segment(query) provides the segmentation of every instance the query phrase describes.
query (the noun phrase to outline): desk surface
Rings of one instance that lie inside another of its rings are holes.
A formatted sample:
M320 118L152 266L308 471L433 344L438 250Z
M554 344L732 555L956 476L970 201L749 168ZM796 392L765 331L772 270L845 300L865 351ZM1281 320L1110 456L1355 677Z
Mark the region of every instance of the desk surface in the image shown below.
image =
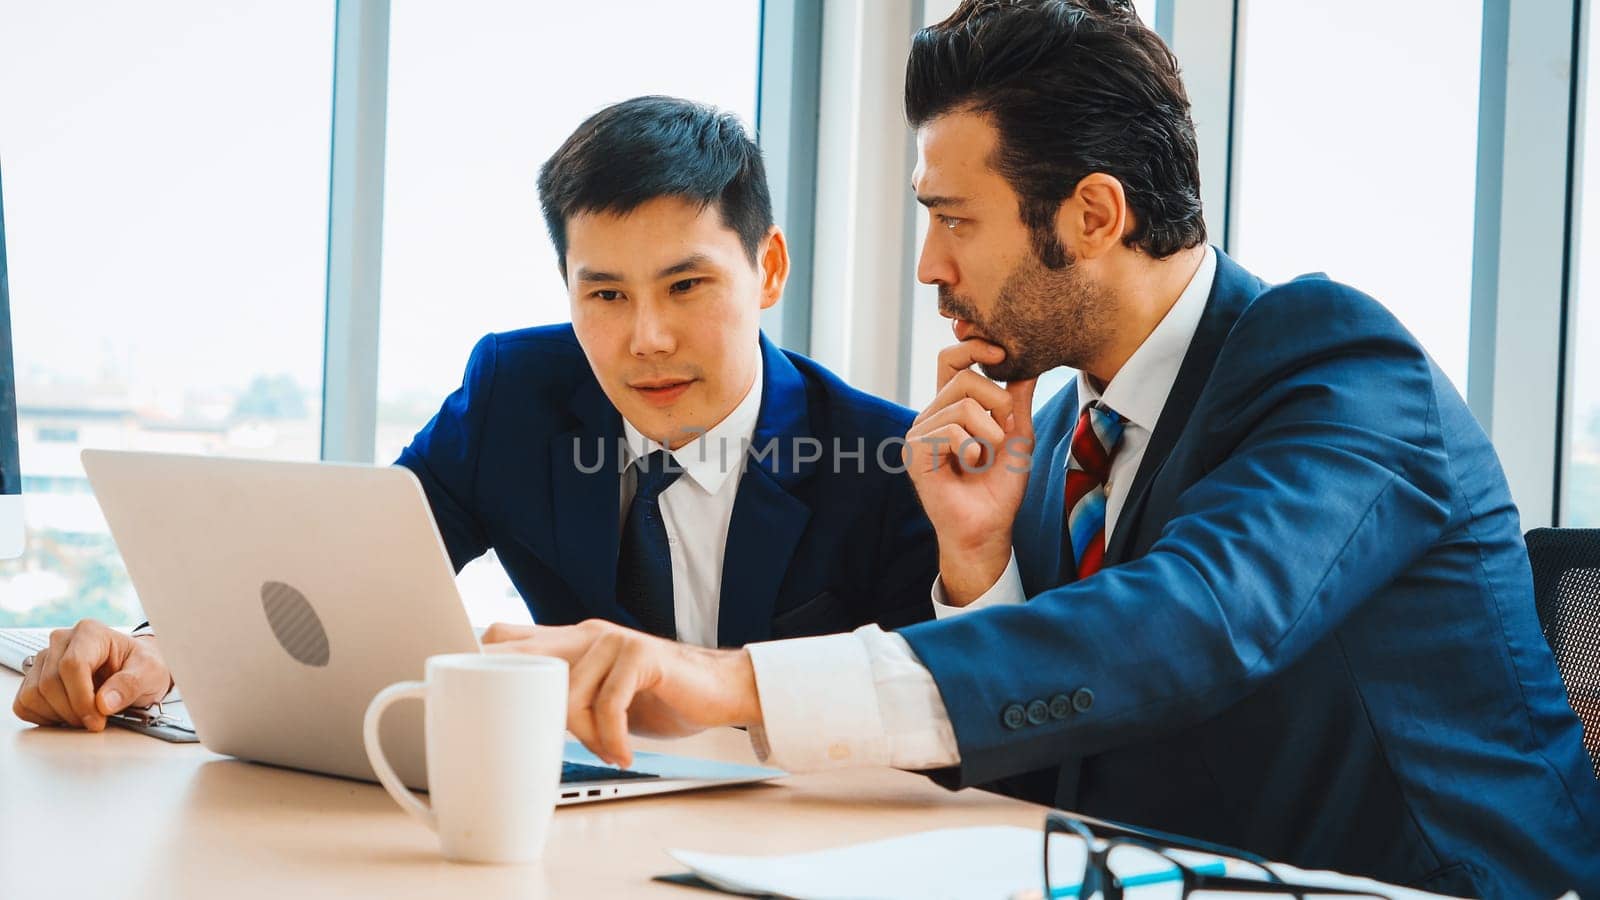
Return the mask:
M663 852L667 847L755 854L812 850L940 827L1003 824L1040 827L1044 808L975 790L951 793L914 774L884 770L857 770L786 778L772 784L558 808L542 862L525 866L475 866L444 862L433 834L408 818L380 787L240 762L192 745L174 745L114 727L100 734L33 728L9 713L21 677L0 671L0 897L288 897L297 900L326 896L533 898L612 897L672 897L689 900L710 894L649 881L652 876L683 869ZM641 742L647 748L740 762L754 760L745 734L728 729L669 744Z

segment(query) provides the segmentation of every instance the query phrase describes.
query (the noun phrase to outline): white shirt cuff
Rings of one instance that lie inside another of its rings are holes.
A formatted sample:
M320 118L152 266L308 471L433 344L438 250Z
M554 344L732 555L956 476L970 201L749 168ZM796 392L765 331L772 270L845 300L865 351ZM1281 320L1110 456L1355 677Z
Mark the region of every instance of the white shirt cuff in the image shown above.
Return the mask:
M855 632L867 646L873 670L878 702L890 748L889 766L913 770L945 767L959 763L959 751L952 725L933 676L921 662L903 636L870 625Z
M749 730L757 757L790 772L801 772L858 766L887 765L889 755L866 646L854 632L746 645L754 671L764 724Z
M933 678L902 637L870 624L851 633L749 645L765 726L751 729L752 744L759 758L793 773L862 766L891 766L908 770L954 765L960 758L952 727Z
M1016 555L1013 551L1007 567L998 580L983 594L965 606L956 606L948 603L941 577L936 577L932 590L932 600L936 618L941 619L991 606L1021 604L1027 600L1021 580Z

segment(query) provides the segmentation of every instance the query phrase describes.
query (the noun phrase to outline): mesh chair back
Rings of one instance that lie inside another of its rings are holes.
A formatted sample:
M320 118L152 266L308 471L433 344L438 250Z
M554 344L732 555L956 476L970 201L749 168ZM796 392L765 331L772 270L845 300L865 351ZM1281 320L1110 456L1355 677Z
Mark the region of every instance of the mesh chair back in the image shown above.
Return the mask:
M1527 532L1526 541L1532 566L1538 615L1545 637L1552 649L1571 704L1582 723L1585 747L1600 779L1600 529L1569 529L1541 528Z

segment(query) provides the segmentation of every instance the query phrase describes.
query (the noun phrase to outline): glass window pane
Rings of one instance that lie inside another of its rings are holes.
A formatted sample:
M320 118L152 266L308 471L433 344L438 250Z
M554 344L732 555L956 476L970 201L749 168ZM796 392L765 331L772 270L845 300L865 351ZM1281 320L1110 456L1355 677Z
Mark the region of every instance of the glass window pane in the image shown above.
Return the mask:
M383 251L379 419L376 440L378 462L390 462L458 384L474 341L486 333L568 320L567 297L540 214L535 181L538 168L583 119L609 103L644 94L666 94L707 102L732 112L754 127L761 4L752 0L697 0L693 4L635 0L550 4L511 0L470 0L458 3L396 3L392 14ZM474 621L527 620L527 612L491 554L464 569L460 584Z
M70 4L0 1L0 154L3 158L23 482L29 532L26 556L0 565L0 624L65 624L85 615L128 624L140 611L77 458L80 448L101 447L299 459L318 457L334 11L332 2L236 2L225 6L193 0L134 5L110 0Z
M1584 89L1579 167L1577 220L1575 229L1576 279L1567 338L1569 364L1566 388L1565 459L1559 524L1568 527L1600 527L1600 361L1592 351L1600 345L1600 82L1595 75L1600 59L1600 30L1592 20L1587 30L1586 43L1588 82Z
M1158 0L1135 0L1134 6L1142 22L1152 28L1156 28L1156 21L1157 9L1159 5Z
M1386 304L1420 340L1460 391L1466 383L1474 210L1482 5L1454 0L1298 0L1292 3L1249 3L1243 27L1242 126L1238 141L1235 257L1272 282L1315 270L1359 288Z

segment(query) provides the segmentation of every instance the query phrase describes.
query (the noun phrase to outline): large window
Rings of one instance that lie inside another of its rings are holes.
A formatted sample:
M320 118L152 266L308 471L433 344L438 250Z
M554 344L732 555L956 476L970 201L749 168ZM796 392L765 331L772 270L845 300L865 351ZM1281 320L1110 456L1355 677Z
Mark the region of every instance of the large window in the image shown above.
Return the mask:
M642 94L666 94L707 102L737 114L754 130L759 58L760 3L755 0L701 0L689 5L643 0L548 4L511 0L472 0L456 3L398 3L393 6L390 43L377 461L390 462L460 382L468 351L486 333L567 320L567 298L539 209L535 181L538 168L582 120L606 104ZM462 572L461 587L474 621L527 619L526 610L491 553Z
M1567 459L1564 471L1560 524L1567 527L1600 527L1600 366L1594 356L1580 352L1570 355L1576 365L1570 370L1568 379ZM1569 337L1572 346L1579 348L1600 348L1600 291L1591 283L1580 292ZM1600 278L1600 243L1594 235L1582 238L1585 260L1591 262ZM1600 196L1592 189L1584 192L1600 207Z
M0 563L0 624L65 624L85 615L127 624L140 615L135 598L77 458L82 447L102 447L303 459L318 457L334 11L332 2L168 0L157 5L99 1L65 4L0 0L0 155L3 159L23 482L29 542L23 559Z
M1237 140L1234 256L1262 277L1276 281L1319 270L1379 298L1418 337L1459 390L1465 391L1470 311L1482 18L1482 3L1453 0L1298 0L1286 3L1249 3L1242 26L1243 69L1236 89L1243 120Z
M1575 238L1575 288L1570 299L1572 309L1568 324L1569 365L1566 388L1565 454L1559 524L1570 527L1600 527L1600 361L1592 351L1600 345L1600 81L1595 77L1600 60L1600 39L1592 11L1584 46L1588 81L1582 96L1579 169Z

